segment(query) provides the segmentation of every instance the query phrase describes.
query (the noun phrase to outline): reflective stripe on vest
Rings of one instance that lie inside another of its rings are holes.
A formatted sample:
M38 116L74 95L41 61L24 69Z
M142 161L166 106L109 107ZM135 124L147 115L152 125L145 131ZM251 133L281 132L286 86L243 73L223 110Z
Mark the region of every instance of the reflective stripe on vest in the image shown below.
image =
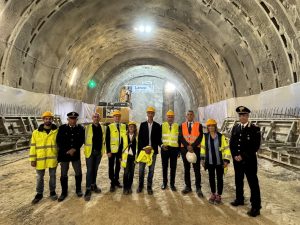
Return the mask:
M188 129L188 127L187 122L183 122L185 123L182 123L182 134L184 138L189 144L193 144L200 135L201 135L199 131L200 125L200 123L198 122L193 122L191 134L189 134ZM181 146L182 147L184 147L182 143ZM200 144L197 146L200 147Z
M49 168L53 168L57 167L57 159L58 151L56 143L56 138L58 130L59 129L54 129L56 130L51 130L49 134L48 134L44 131L35 130L33 131L31 141L29 153L29 160L31 161L35 161L36 163L36 169L39 170L43 170Z
M177 123L173 123L171 127L171 132L170 130L170 126L168 122L164 122L162 125L162 139L163 145L168 146L174 147L178 147L178 141L179 127Z

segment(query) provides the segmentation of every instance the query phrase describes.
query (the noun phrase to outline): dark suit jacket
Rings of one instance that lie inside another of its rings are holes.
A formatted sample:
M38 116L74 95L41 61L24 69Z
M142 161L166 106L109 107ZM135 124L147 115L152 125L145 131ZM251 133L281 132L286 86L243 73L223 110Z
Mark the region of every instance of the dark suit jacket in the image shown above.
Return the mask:
M148 145L149 145L149 137L148 122L146 121L144 122L142 122L140 126L138 138L138 153L145 147ZM151 136L151 143L152 147L154 150L155 154L158 154L158 146L161 146L162 142L161 137L161 127L159 123L155 122L153 122Z

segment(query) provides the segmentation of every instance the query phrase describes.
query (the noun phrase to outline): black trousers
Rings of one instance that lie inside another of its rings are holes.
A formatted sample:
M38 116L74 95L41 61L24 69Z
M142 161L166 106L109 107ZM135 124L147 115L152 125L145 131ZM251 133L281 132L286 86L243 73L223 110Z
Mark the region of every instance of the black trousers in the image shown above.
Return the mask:
M252 208L259 209L261 208L261 202L260 189L257 174L257 161L256 157L245 161L238 162L234 160L233 161L235 173L236 196L236 200L244 202L244 176L246 175L250 189L251 193L250 203L251 201Z
M128 155L126 168L124 170L124 174L123 181L124 189L131 189L133 182L134 173L135 165L135 157L131 155Z
M217 191L218 195L222 195L223 189L223 178L224 170L223 165L208 165L207 167L209 175L209 180L211 191L212 193L216 193L216 176L217 178Z
M111 185L114 186L119 184L119 177L120 167L119 154L117 153L112 153L112 155L109 159L108 161L109 165L109 178L111 181Z
M101 152L96 152L98 151L93 150L89 158L86 158L87 173L86 174L86 189L89 190L90 190L92 185L96 185L97 174L100 162L101 162L102 155Z
M168 150L161 150L161 154L163 173L163 184L166 185L167 185L168 181L168 174L169 160L170 162L170 186L174 186L175 184L175 180L177 164L177 160L179 152L179 149L176 147L172 147L168 146Z
M184 165L184 176L186 187L191 188L191 182L190 171L191 163L188 162L186 158L187 149L183 148L181 148L181 154ZM200 189L201 187L201 182L200 163L200 159L201 161L200 154L200 148L196 148L194 151L197 156L197 160L196 163L192 164L193 166L194 171L195 175L195 183L196 189Z

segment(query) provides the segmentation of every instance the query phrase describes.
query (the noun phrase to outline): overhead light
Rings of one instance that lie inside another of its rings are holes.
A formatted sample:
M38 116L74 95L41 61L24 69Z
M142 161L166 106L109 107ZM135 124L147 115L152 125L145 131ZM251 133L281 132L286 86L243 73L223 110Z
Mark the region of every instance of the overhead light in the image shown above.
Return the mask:
M70 86L73 86L75 81L76 81L78 73L78 68L76 68L78 67L74 68L71 74L71 78L69 82Z
M91 90L92 89L96 87L97 86L96 82L92 79L90 81L89 79L88 86Z
M171 93L175 91L176 89L175 85L169 82L168 81L165 85L165 91Z
M150 33L154 30L153 29L152 23L140 23L133 27L134 31L135 31L142 34L149 33Z

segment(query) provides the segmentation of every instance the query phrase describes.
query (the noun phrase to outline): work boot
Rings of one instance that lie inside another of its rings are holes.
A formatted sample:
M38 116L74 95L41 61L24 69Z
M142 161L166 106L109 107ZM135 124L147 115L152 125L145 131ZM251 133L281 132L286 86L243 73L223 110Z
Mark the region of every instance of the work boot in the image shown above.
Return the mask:
M260 215L260 209L252 208L250 208L252 209L248 211L247 214L252 217L256 217L256 216Z
M137 190L137 193L141 193L143 191L143 187L139 186Z
M182 190L182 194L187 194L193 191L192 190L190 187L186 187Z
M197 188L196 190L196 194L197 194L199 198L203 198L204 196L200 188Z
M132 189L130 187L128 190L128 194L132 194Z
M232 206L236 207L240 205L244 205L244 201L235 200L229 204L233 205Z
M32 204L36 204L43 198L43 194L39 194L37 193L32 201Z
M117 181L115 186L119 188L123 188L123 186L118 182Z
M77 175L79 176L75 176L76 186L76 193L78 197L82 197L83 195L81 188L82 176L83 175Z
M152 187L147 187L148 196L149 195L153 195L153 192Z
M96 186L98 185L95 184L91 186L91 191L94 191L96 193L101 193L101 189Z
M110 192L115 192L115 187L116 186L112 185L110 187Z
M221 195L218 195L217 193L215 200L215 204L218 204L216 205L221 204L222 204L222 202Z
M216 194L214 193L212 193L209 199L209 203L215 204L214 203L214 202L216 198Z
M62 190L62 192L59 198L58 197L58 202L61 202L62 201L67 197L68 193L68 177L61 177L60 179Z
M178 191L177 190L177 188L173 185L171 185L171 190L174 192Z
M91 197L91 190L86 190L84 197L85 201L90 201Z
M57 195L55 191L51 191L53 192L50 192L50 198L54 201L56 201L58 199Z

